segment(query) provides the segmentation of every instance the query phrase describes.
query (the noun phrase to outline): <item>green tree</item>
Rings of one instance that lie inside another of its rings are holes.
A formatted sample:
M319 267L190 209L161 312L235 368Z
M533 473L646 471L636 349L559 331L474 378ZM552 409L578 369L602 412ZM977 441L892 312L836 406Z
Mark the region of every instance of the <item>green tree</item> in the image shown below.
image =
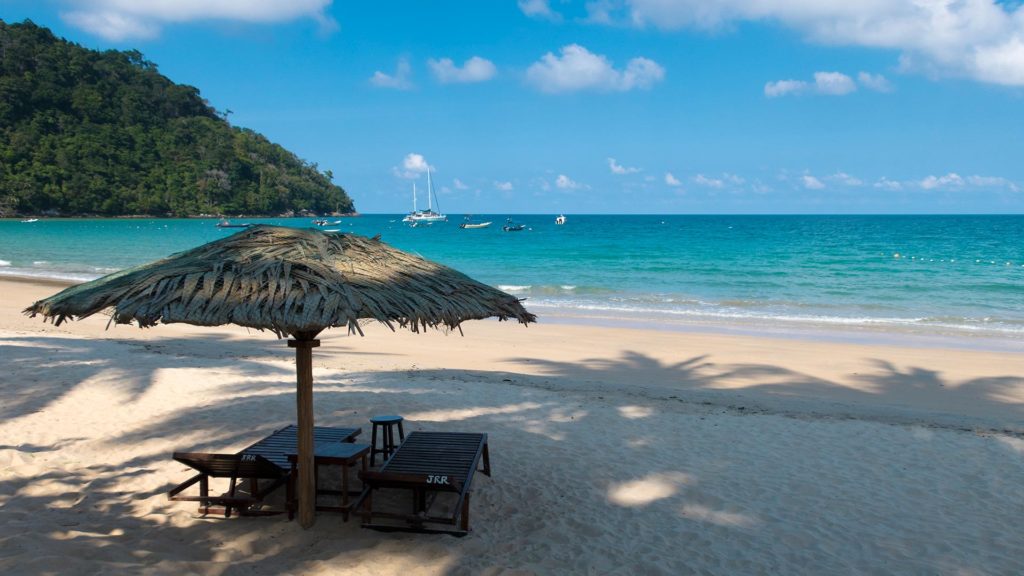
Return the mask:
M101 215L231 213L276 214L290 210L354 211L353 203L344 190L332 183L333 173L304 161L254 131L229 125L229 109L220 114L206 103L196 87L174 84L137 50L97 52L55 37L50 31L29 21L11 25L0 20L0 215L27 214Z

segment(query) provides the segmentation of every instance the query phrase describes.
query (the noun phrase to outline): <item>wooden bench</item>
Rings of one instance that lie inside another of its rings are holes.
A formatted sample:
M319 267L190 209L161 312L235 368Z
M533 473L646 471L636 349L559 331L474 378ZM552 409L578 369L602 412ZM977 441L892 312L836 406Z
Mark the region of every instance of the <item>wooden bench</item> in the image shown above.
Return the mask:
M470 490L474 474L482 463L481 473L491 476L487 435L478 433L428 432L416 431L411 433L379 471L360 472L365 488L355 507L361 505L362 527L390 531L396 530L432 533L447 533L463 537L469 531ZM412 492L412 514L405 514L374 509L374 492L381 489L397 489ZM456 499L450 515L435 515L430 512L438 493L454 493ZM376 519L397 520L397 523L378 523Z
M223 512L226 517L230 517L233 508L244 514L282 513L283 509L268 512L252 510L253 506L262 502L266 496L287 482L292 468L286 455L297 451L297 426L290 425L273 433L236 454L177 452L173 454L173 459L196 470L198 474L173 488L167 495L170 500L199 502L199 511L203 514ZM361 432L361 428L344 428L314 427L314 442L352 442ZM209 489L209 478L230 478L229 490L226 494L211 496ZM239 495L236 491L238 479L248 479L248 495ZM182 496L181 492L198 483L199 487L199 496ZM270 482L264 486L259 486L262 479ZM224 508L210 508L217 505Z

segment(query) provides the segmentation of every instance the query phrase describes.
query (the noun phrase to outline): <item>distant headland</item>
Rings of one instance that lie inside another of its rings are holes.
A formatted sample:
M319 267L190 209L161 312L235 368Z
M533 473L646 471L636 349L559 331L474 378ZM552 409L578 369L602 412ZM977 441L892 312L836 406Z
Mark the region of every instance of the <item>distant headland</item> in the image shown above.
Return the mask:
M137 51L93 51L54 36L49 30L29 22L10 24L0 23L0 217L28 216L96 216L100 217L233 215L276 216L287 214L355 214L354 204L344 189L332 183L333 173L303 160L254 131L228 124L229 111L218 112L201 97L198 88L171 82Z

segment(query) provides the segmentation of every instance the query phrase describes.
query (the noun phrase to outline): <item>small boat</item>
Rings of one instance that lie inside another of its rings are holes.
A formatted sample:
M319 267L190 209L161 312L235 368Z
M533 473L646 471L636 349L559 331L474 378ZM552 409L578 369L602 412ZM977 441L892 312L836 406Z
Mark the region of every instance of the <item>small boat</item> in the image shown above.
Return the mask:
M460 228L465 229L480 229L489 227L493 223L489 221L487 222L473 222L470 216L466 216L464 222L460 224Z
M511 218L508 218L505 225L502 227L503 231L510 232L521 231L525 229L525 225L520 223L514 223Z
M566 221L566 216L565 218L564 214L557 217L556 216L555 223L557 225L564 225Z
M29 218L21 221L23 223L31 223L38 222L38 218Z
M334 226L341 225L343 221L339 220L329 221L325 219L314 219L313 222L314 225L323 227L324 226Z
M432 188L430 168L427 169L427 179L428 189L427 193L428 199L428 210L420 210L417 208L416 187L414 181L413 186L413 211L408 214L403 218L403 222L411 224L424 223L432 224L434 222L447 222L447 216L438 212L433 210L433 205L437 200ZM439 210L439 202L437 202Z
M226 219L223 219L215 225L219 228L246 228L251 226L253 224L247 223L232 223Z

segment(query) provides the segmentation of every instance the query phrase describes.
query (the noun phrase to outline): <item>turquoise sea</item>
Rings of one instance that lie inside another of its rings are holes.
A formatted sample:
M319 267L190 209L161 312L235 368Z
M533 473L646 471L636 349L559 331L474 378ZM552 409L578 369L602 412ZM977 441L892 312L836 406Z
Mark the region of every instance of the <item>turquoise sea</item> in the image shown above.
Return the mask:
M1024 216L569 216L565 226L555 226L554 215L515 217L529 228L515 234L500 230L506 215L477 215L475 219L495 222L489 229L460 230L457 217L450 222L409 229L397 215L367 215L344 219L338 230L372 236L379 234L392 245L450 265L475 278L527 299L527 307L547 320L669 327L710 327L763 332L814 331L853 334L885 333L1000 341L1013 347L1024 344ZM173 253L238 231L216 228L214 219L43 219L34 223L0 219L0 274L85 280ZM302 227L311 226L309 218L239 220Z

